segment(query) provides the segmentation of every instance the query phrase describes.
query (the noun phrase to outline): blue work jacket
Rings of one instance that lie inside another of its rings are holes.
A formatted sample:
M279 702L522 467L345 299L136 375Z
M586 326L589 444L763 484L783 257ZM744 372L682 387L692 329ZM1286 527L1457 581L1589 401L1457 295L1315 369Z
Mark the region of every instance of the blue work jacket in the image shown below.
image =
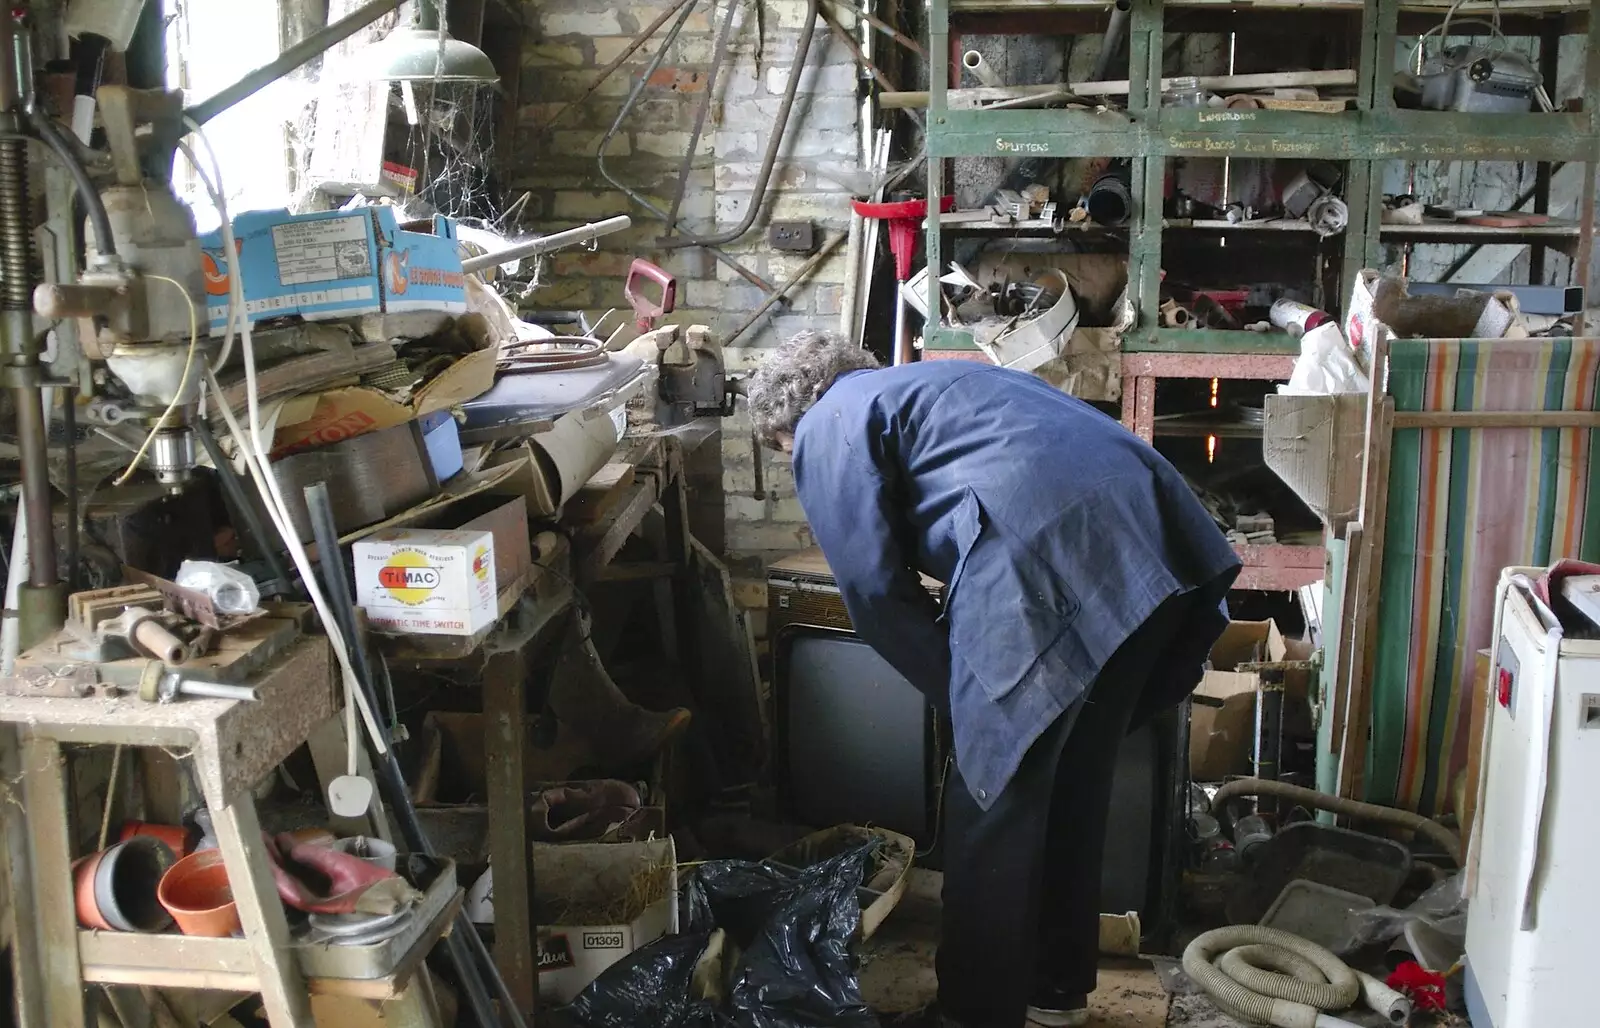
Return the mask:
M1206 594L1140 705L1141 717L1181 700L1196 684L1210 646L1226 624L1221 603L1240 566L1236 555L1179 473L1156 451L1105 414L1029 375L966 361L939 361L845 374L801 417L792 453L798 496L859 635L952 718L959 769L977 803L989 808L1038 736L1086 691L1116 649L1166 598L1201 588ZM946 584L942 608L919 583L918 570Z

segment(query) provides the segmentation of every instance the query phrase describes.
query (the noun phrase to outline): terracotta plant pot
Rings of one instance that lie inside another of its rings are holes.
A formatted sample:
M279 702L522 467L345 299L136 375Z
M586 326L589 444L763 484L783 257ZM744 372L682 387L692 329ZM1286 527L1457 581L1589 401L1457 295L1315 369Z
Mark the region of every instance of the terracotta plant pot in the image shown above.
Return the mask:
M104 930L131 932L160 932L172 922L157 899L158 884L176 859L171 849L159 839L147 836L136 836L73 864L75 898L78 917L83 926Z
M159 900L176 922L183 934L207 937L229 937L240 929L240 921L221 852L217 850L207 850L194 853L177 862L160 881Z
M178 859L193 853L196 834L192 828L180 825L169 825L130 820L124 822L119 833L119 841L126 841L138 836L147 836L159 839L169 847Z

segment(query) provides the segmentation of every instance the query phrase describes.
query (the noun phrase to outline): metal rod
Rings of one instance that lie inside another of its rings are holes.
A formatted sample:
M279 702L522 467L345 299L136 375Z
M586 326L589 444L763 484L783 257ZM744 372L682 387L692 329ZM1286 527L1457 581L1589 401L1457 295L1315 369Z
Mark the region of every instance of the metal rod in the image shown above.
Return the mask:
M1111 8L1109 21L1091 77L1096 80L1104 80L1109 73L1112 60L1120 50L1123 38L1126 32L1132 0L1116 0Z
M846 2L835 6L842 6L852 11L881 33L893 39L903 47L926 59L927 54L926 49L915 40L905 35L888 23L877 17L864 7Z
M638 79L597 149L596 166L607 182L626 195L635 203L658 219L665 219L667 213L647 197L614 177L606 165L604 153L621 125L635 105L649 80L660 67L668 51L682 29L697 0L686 0L681 4L670 9L666 14L679 12L679 17L644 72ZM719 247L706 246L714 258L766 293L774 293L775 286L748 269ZM665 14L652 25L652 31L665 21ZM649 33L641 33L640 43Z
M639 32L627 46L591 80L585 90L577 99L565 104L554 113L541 128L550 129L565 114L583 103L598 90L600 86L661 28L669 19L694 0L675 0L652 23Z
M373 0L347 16L286 49L277 59L247 74L231 85L184 111L186 117L201 125L303 65L382 17L399 8L404 0Z
M768 184L784 139L801 77L804 73L807 55L819 15L818 0L808 0L805 18L795 45L796 50L772 132L743 217L733 228L704 236L675 236L658 239L656 244L665 249L675 249L693 246L721 246L742 237L755 222L766 193Z
M624 214L601 221L543 236L520 243L503 250L467 259L462 262L463 273L472 273L530 256L535 256L625 230L632 225L632 219Z
M259 700L259 695L256 688L252 686L194 680L180 679L177 685L178 694L189 696L250 702Z
M821 10L819 14L831 29L835 36L849 51L857 63L871 75L881 90L888 92L895 91L895 86L879 68L869 60L852 35L827 11Z
M289 572L272 542L276 535L268 531L253 496L246 491L238 475L222 453L213 433L203 419L195 418L192 426L203 450L214 466L220 486L244 522L252 544L258 551L285 594L292 593L295 579Z
M687 192L692 167L710 108L716 100L716 83L723 65L728 62L728 50L731 34L740 5L736 0L728 0L728 6L718 34L710 64L707 71L703 97L697 108L689 140L680 162L677 185L665 222L665 231L670 235L676 231L681 204Z
M791 279L766 298L736 330L724 340L723 345L730 345L758 322L765 313L791 290L808 278L816 268L836 250L846 237L843 233L837 234L806 261Z
M77 591L79 584L79 564L80 536L79 517L80 493L77 468L76 433L76 409L77 391L72 388L63 388L63 428L65 439L66 464L64 469L65 489L68 506L65 543L66 573L65 578L69 591Z
M38 587L51 587L57 585L58 573L51 512L52 505L42 393L38 386L13 388L22 475L22 512L28 523L29 584Z

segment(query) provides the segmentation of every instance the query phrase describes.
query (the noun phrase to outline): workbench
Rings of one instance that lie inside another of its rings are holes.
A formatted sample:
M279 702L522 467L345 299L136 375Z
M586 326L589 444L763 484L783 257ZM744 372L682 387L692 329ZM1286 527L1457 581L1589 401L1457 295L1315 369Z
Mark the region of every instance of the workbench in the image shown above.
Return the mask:
M9 781L21 780L22 805L4 804L8 867L12 883L28 883L12 889L17 925L18 1004L25 1027L80 1028L86 1024L84 982L222 987L217 960L227 958L231 984L260 992L273 1028L293 1028L310 1023L309 992L288 953L289 931L264 849L252 790L337 710L329 646L324 638L299 635L298 621L263 616L222 639L218 653L189 663L207 665L215 676L274 636L296 636L265 669L249 676L260 697L256 702L201 699L151 705L134 695L0 696L0 721L15 727L17 746L3 748L18 767L3 769ZM74 857L64 755L65 744L149 746L187 752L223 854L245 937L239 941L79 931L71 867ZM140 967L126 956L160 953L161 967ZM41 657L38 647L18 657L19 673Z

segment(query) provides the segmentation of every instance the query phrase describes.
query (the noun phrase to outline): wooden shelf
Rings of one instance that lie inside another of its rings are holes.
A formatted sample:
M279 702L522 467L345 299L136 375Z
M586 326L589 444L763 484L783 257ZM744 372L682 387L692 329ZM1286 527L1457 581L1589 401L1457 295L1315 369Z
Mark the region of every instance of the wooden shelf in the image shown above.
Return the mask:
M243 938L204 938L173 934L142 934L80 930L77 939L84 982L148 986L160 988L197 988L249 993L260 991L259 977L249 941ZM356 996L381 1002L401 993L434 945L448 932L465 896L459 887L388 976L366 979L307 977L307 990L312 994Z
M1237 590L1292 591L1320 580L1324 578L1325 550L1320 546L1300 546L1280 544L1233 547L1245 565L1233 588Z

